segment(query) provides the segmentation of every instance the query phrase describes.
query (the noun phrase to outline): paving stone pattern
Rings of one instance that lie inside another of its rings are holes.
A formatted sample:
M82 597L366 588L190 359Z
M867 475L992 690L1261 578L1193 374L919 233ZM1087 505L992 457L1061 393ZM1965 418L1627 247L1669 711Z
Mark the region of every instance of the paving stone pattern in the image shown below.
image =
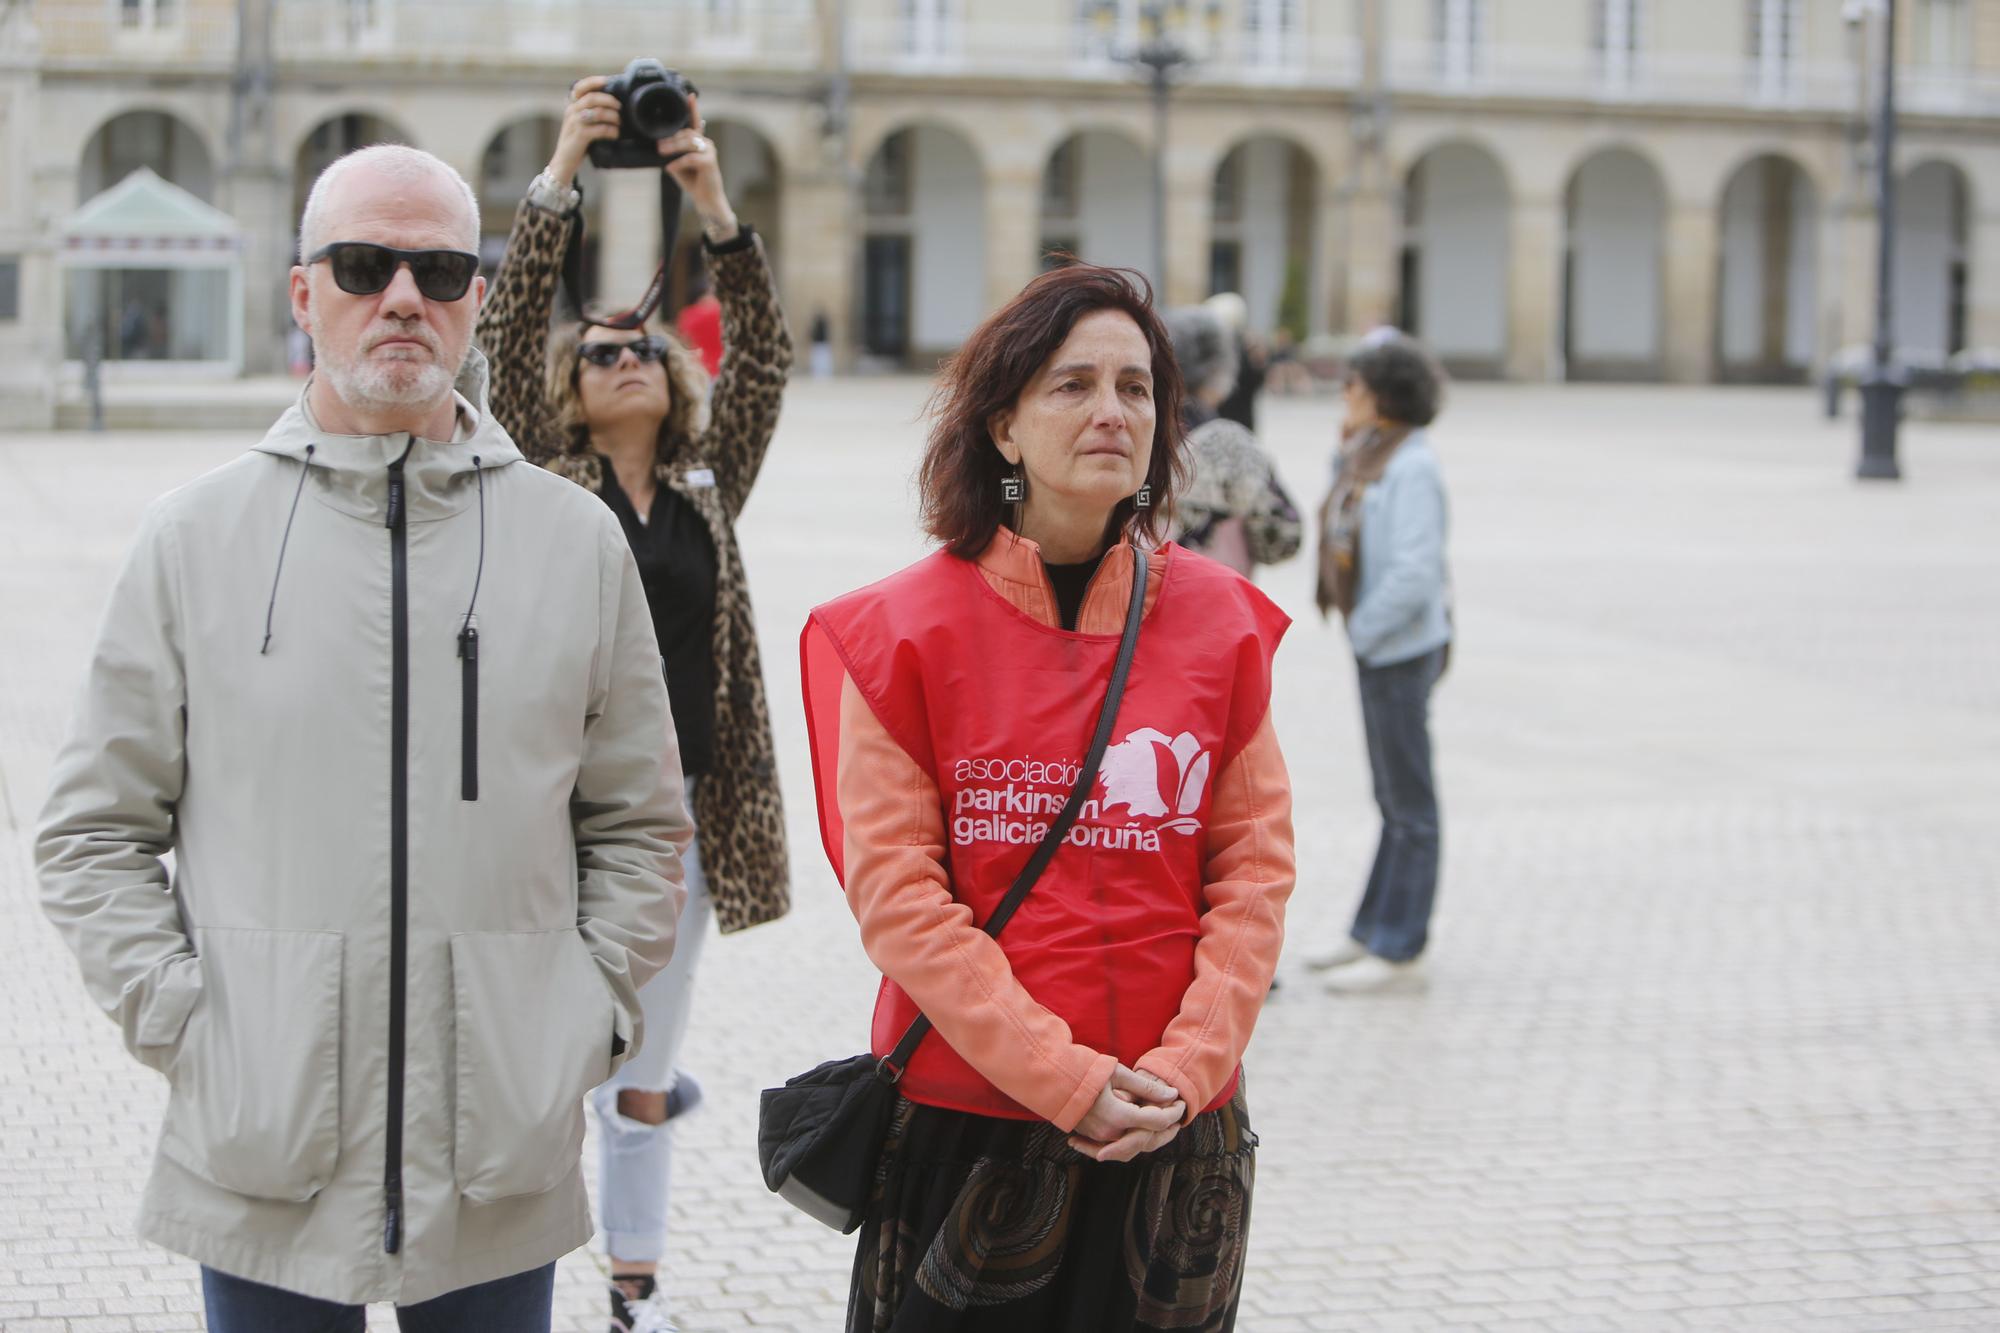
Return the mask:
M1265 573L1264 584L1299 618L1279 662L1276 708L1295 783L1301 872L1287 961L1247 1062L1261 1165L1242 1330L1896 1330L2000 1327L2000 448L1995 428L1911 424L1901 486L1852 482L1854 426L1821 422L1803 392L1466 386L1436 433L1452 492L1460 644L1434 712L1448 847L1427 991L1359 999L1323 995L1296 960L1342 933L1376 836L1349 657L1311 609L1306 561ZM248 435L0 435L0 1326L11 1332L199 1329L194 1267L131 1236L165 1085L125 1057L35 903L29 834L111 574L150 498L243 449ZM909 479L921 437L919 381L801 383L741 532L763 626L795 843L797 909L788 920L709 947L686 1057L710 1098L680 1129L670 1279L687 1330L838 1328L853 1248L764 1193L753 1154L756 1090L864 1042L874 979L817 845L792 643L807 607L917 556ZM1266 401L1266 436L1302 505L1317 505L1334 424L1330 399ZM582 1252L562 1261L558 1329L602 1331L600 1259Z

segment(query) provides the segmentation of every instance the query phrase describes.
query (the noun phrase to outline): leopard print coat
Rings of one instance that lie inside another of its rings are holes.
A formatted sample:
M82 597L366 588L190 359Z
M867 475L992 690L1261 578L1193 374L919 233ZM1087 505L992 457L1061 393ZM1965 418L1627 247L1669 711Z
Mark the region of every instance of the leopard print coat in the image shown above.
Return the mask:
M761 240L744 248L705 255L722 312L724 352L711 399L708 428L696 439L670 437L663 428L654 468L657 485L674 490L704 517L717 555L716 616L714 626L716 750L712 768L696 786L694 806L701 859L721 931L730 933L779 918L790 908L788 852L766 691L752 609L733 526L761 469L775 428L792 356L791 342ZM503 261L479 318L476 336L492 365L490 406L527 459L595 491L601 490L601 457L556 427L543 385L550 316L568 232L568 218L524 201L517 214ZM689 486L689 472L710 468L714 485Z

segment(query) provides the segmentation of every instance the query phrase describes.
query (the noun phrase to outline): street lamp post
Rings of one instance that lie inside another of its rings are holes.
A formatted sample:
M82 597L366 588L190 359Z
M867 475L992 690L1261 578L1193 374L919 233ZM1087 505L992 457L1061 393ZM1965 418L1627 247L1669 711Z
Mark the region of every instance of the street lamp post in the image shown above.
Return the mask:
M1189 0L1146 0L1138 6L1141 41L1135 49L1116 53L1117 60L1144 70L1149 84L1153 117L1154 158L1151 198L1153 258L1153 274L1164 300L1167 278L1167 245L1166 216L1168 112L1174 76L1199 63L1199 56L1181 39L1189 20ZM1119 20L1119 0L1099 0L1091 13L1100 30L1110 29ZM1207 0L1202 9L1211 34L1221 27L1222 12L1221 0Z
M1895 134L1896 0L1877 0L1882 17L1880 92L1875 131L1878 237L1876 276L1875 332L1870 369L1861 387L1862 450L1856 475L1863 479L1898 479L1897 438L1907 372L1893 361L1893 251L1896 220L1894 154Z

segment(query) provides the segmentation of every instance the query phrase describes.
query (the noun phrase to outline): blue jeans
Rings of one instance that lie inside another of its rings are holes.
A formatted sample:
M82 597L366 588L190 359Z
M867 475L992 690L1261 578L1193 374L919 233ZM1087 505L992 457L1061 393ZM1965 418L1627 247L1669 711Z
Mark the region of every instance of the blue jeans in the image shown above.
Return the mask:
M1397 963L1415 959L1425 948L1438 883L1440 856L1440 824L1428 724L1429 698L1444 668L1445 650L1441 648L1408 661L1379 667L1360 666L1358 673L1364 725L1375 796L1383 821L1381 839L1350 934L1373 954Z
M672 1092L682 1075L677 1063L687 1027L695 971L714 913L697 845L691 845L683 863L688 892L678 923L674 954L667 967L639 990L644 1014L644 1036L638 1051L606 1082L589 1095L599 1122L599 1200L601 1231L610 1258L630 1262L659 1261L665 1257L674 1127L670 1122L656 1125L634 1120L617 1111L620 1091Z
M540 1268L454 1291L433 1299L397 1309L398 1326L405 1333L550 1333L555 1263ZM365 1307L313 1298L222 1273L203 1266L202 1277L209 1333L362 1333L366 1325Z

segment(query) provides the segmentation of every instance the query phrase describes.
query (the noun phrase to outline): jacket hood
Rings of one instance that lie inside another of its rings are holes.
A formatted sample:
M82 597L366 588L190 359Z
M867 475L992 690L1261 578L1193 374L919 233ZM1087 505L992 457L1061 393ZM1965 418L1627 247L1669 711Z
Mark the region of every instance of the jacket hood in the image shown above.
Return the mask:
M302 463L273 571L260 653L269 653L287 549L308 479L316 483L315 498L333 510L386 525L389 519L390 466L401 462L404 522L414 524L449 518L477 502L479 509L479 550L470 577L464 624L470 634L485 562L485 473L522 462L524 458L490 411L488 362L476 347L470 349L453 388L477 419L466 439L440 442L405 433L363 436L333 434L320 428L307 405L311 381L253 451Z
M413 522L449 517L475 501L474 473L522 462L523 457L490 409L488 361L477 347L470 349L453 387L477 417L472 433L461 441L435 441L408 434L342 435L326 431L314 420L308 405L311 381L253 450L305 464L317 485L317 498L339 511L378 520L386 516L389 465L402 458L409 519Z

